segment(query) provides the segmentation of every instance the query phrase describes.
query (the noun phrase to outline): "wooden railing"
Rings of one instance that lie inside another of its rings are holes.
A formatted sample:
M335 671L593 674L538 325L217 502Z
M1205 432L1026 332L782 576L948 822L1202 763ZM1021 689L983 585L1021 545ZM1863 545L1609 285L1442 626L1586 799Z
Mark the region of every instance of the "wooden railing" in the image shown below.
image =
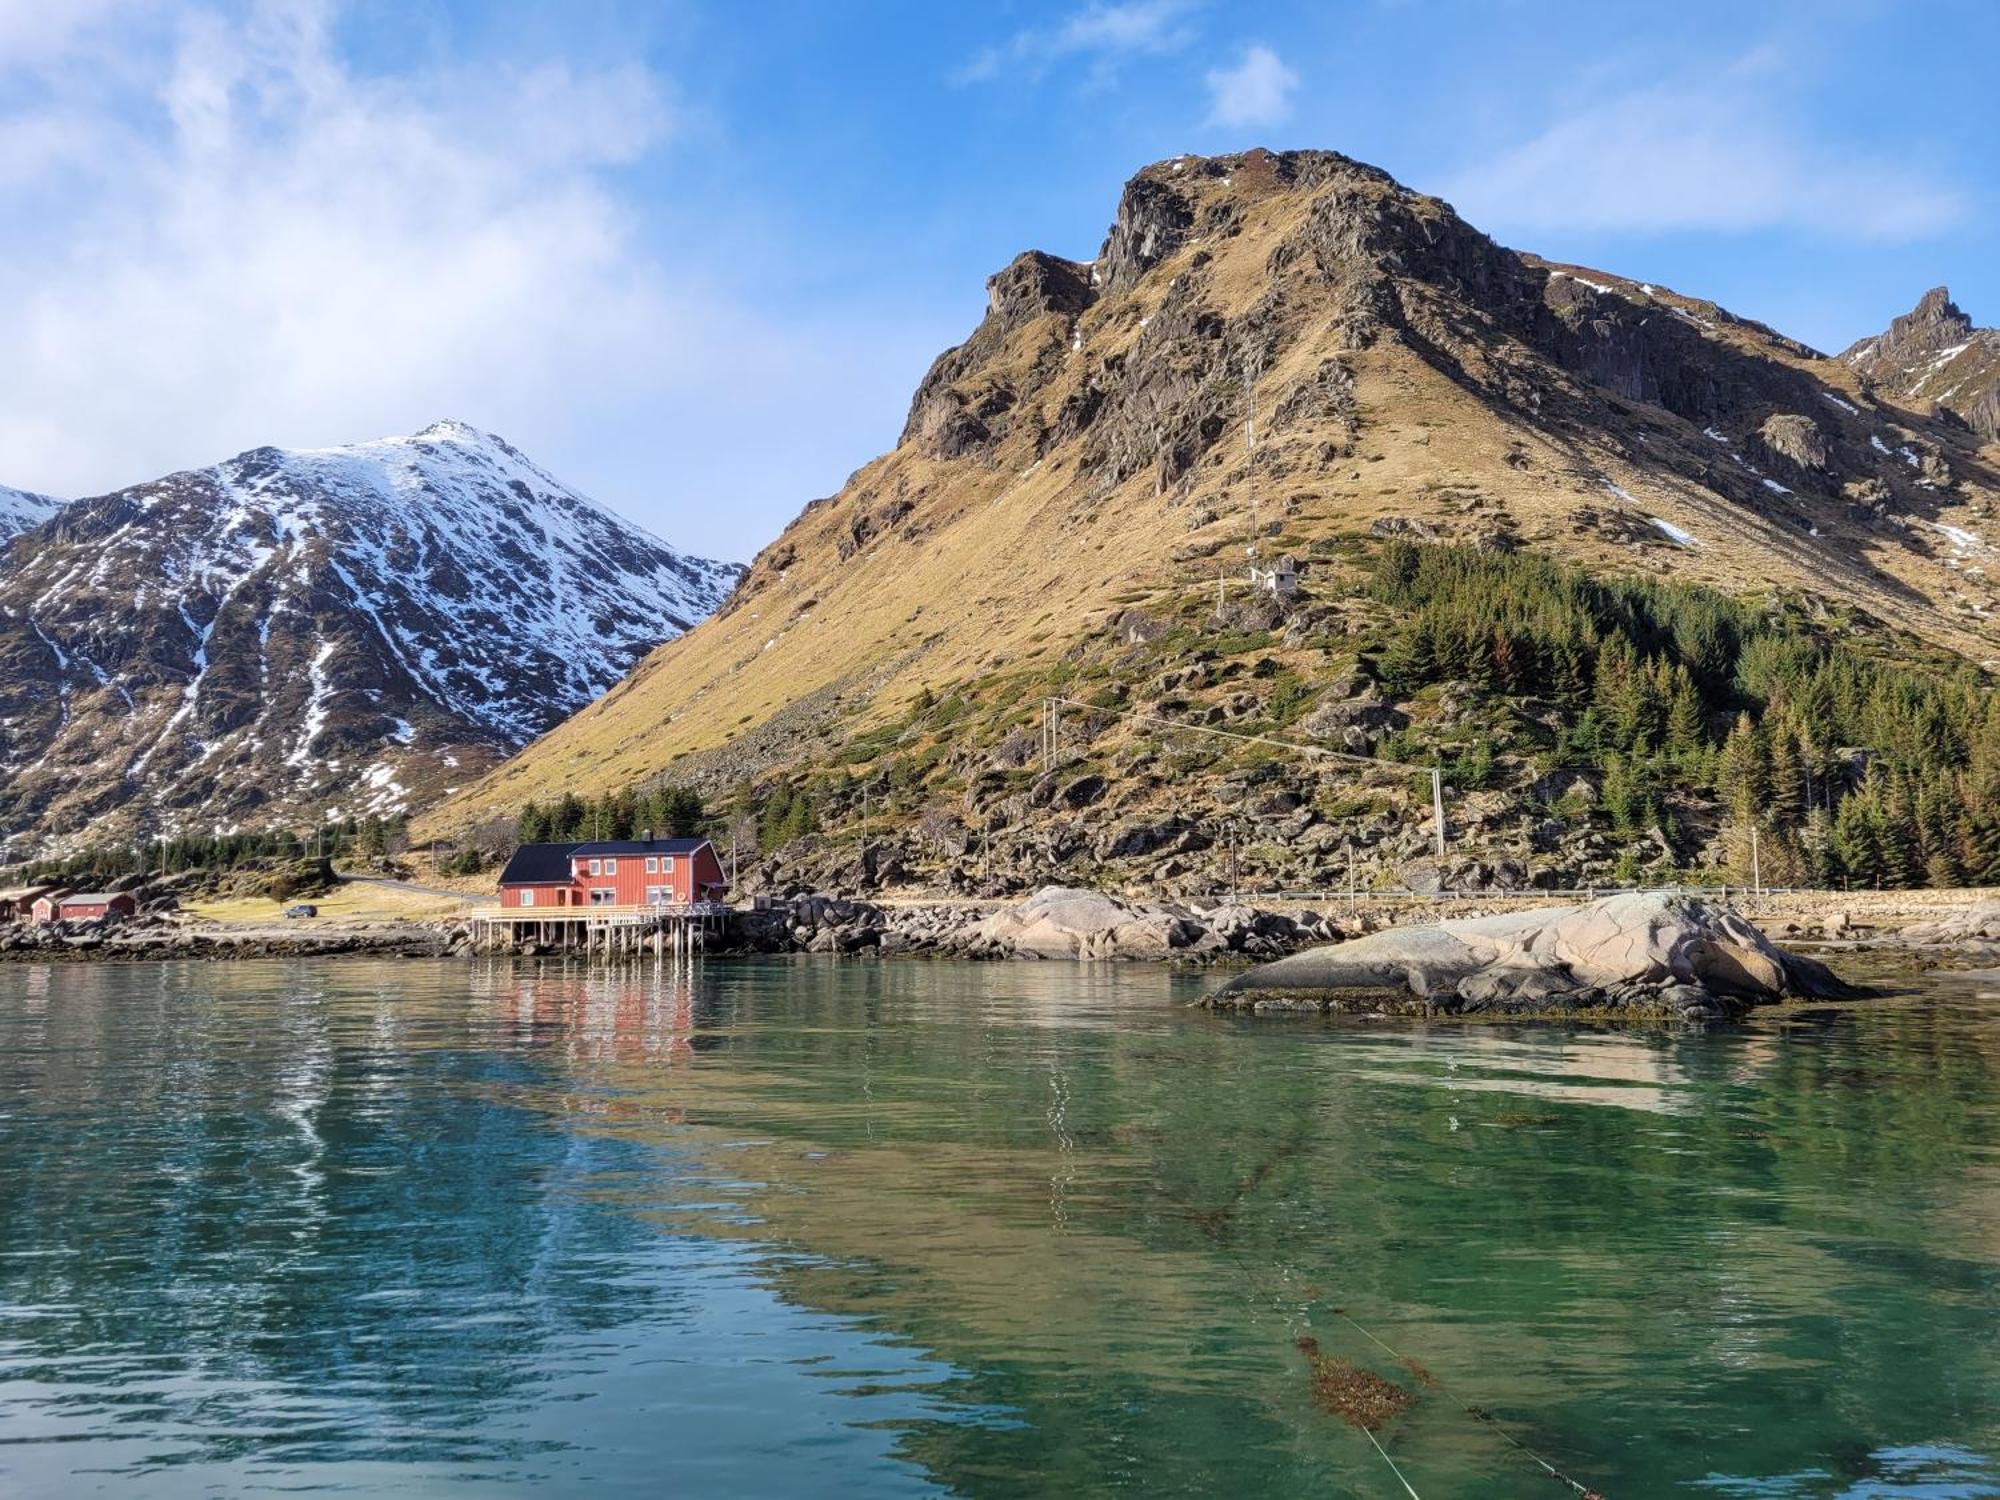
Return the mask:
M472 913L473 919L498 920L546 920L563 921L611 918L677 917L682 918L727 916L730 909L726 903L717 901L686 903L635 904L589 903L554 906L481 906Z

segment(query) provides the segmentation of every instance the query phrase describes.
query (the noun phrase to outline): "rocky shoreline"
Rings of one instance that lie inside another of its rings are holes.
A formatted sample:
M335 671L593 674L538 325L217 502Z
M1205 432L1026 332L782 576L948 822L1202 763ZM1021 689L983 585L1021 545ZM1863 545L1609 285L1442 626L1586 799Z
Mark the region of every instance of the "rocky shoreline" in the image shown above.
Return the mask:
M1984 900L1899 926L1876 908L1863 924L1841 909L1809 917L1768 913L1757 925L1733 908L1682 895L1632 893L1580 906L1496 912L1473 902L1463 917L1438 902L1334 913L1229 903L1213 906L1132 900L1086 890L1050 886L1009 907L947 901L895 903L813 894L734 913L706 951L713 958L797 955L1014 961L1145 961L1249 971L1217 986L1202 1004L1255 1014L1318 1013L1506 1018L1519 1016L1728 1018L1775 999L1856 994L1814 960L1776 947L1764 934L1822 942L1824 952L1889 951L1924 967L2000 960L2000 901ZM303 957L451 958L559 956L529 943L498 949L479 947L470 921L348 923L295 929L277 925L230 927L161 914L118 925L0 926L0 961L211 961ZM1630 959L1624 968L1599 961L1609 933ZM1597 929L1592 939L1578 936L1577 923ZM1729 954L1719 981L1716 954Z
M114 926L86 923L44 927L0 928L0 963L219 960L289 957L363 956L433 958L469 952L469 941L455 936L450 929L420 923L376 923L294 932L190 926L140 920Z

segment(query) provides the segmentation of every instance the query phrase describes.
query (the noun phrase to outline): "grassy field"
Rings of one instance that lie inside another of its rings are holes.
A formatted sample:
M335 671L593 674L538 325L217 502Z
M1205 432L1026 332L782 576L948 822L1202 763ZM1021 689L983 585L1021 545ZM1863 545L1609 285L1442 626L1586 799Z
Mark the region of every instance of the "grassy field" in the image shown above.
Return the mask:
M356 882L323 896L303 899L318 908L318 916L287 921L282 913L295 901L275 901L262 897L245 897L187 904L183 910L201 922L235 926L260 926L273 924L302 929L360 922L425 921L449 916L464 910L464 905L451 899Z

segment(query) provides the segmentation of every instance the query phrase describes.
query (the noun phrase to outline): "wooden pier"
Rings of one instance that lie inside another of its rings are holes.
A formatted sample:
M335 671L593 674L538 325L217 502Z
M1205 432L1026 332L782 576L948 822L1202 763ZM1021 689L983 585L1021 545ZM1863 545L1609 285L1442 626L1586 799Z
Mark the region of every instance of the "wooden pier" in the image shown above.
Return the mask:
M615 959L661 953L690 958L703 950L710 935L719 930L731 910L725 902L705 901L681 904L619 905L605 904L546 907L485 908L472 914L476 945L487 950L527 945L551 953L576 953L589 958Z

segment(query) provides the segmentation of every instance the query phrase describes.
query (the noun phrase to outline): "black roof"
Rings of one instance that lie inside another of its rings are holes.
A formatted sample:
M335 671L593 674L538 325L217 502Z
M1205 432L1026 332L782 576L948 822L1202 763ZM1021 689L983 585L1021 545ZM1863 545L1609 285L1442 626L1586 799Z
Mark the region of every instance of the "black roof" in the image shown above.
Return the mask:
M687 837L683 838L660 838L649 840L622 840L594 842L577 845L571 850L572 856L620 855L633 854L691 854L712 841L704 838Z
M566 883L570 877L569 862L574 845L566 843L532 843L518 846L499 878L499 885Z
M499 885L566 883L570 878L570 860L580 856L648 854L690 855L712 841L701 838L663 838L651 840L602 841L578 844L560 843L534 843L519 846L500 875Z

